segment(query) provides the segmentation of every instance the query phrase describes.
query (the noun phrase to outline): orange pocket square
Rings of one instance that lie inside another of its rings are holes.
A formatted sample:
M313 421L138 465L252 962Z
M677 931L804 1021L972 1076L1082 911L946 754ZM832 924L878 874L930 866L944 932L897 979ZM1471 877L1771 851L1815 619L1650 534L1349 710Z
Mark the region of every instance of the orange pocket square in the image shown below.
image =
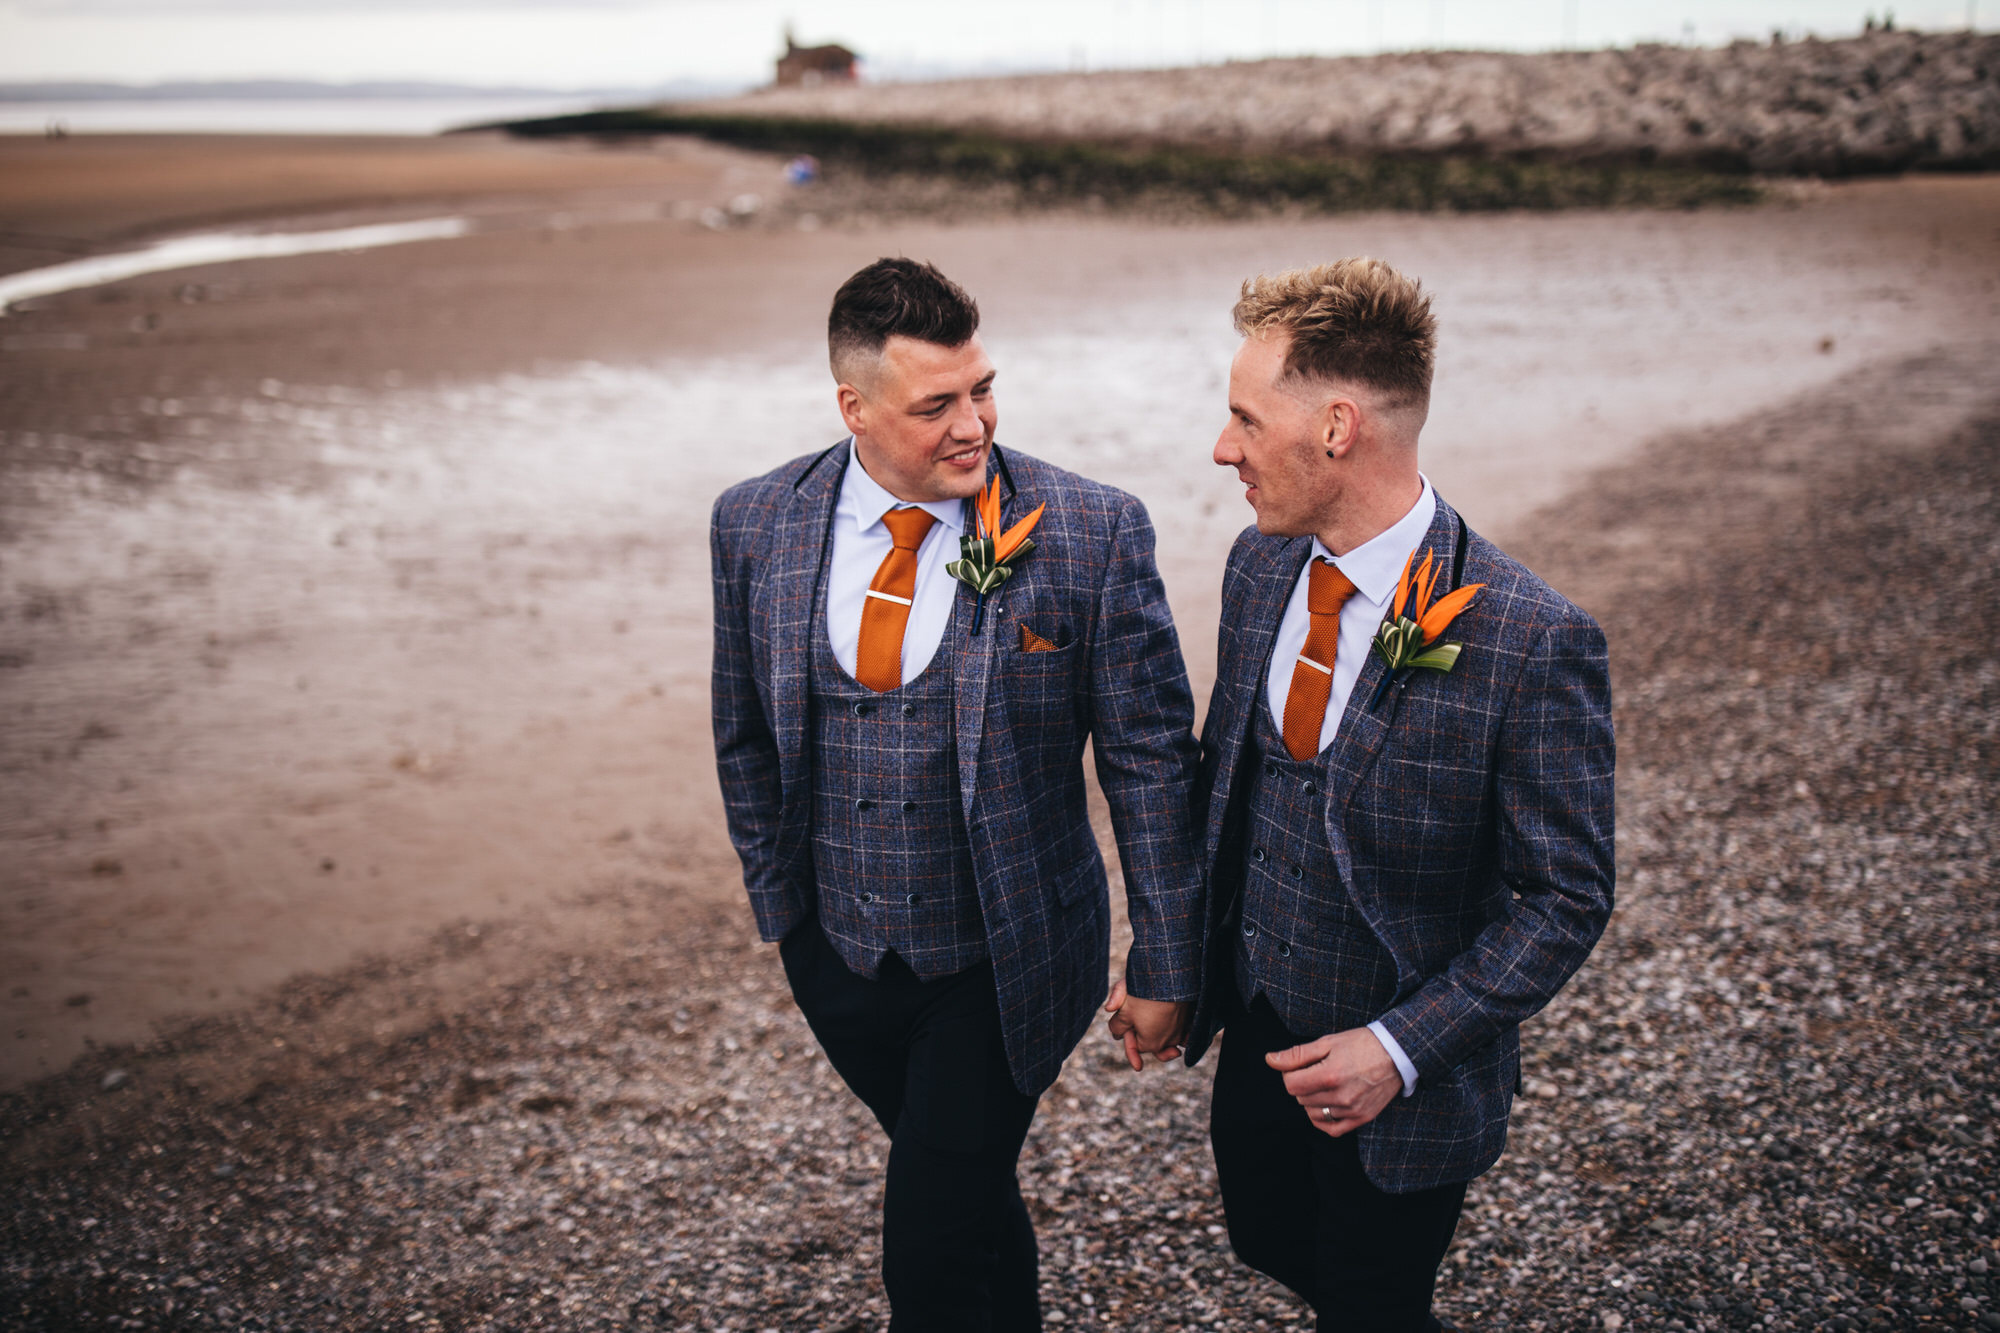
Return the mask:
M1049 640L1035 633L1024 624L1019 624L1020 651L1029 653L1040 652L1053 652L1058 650L1057 645Z

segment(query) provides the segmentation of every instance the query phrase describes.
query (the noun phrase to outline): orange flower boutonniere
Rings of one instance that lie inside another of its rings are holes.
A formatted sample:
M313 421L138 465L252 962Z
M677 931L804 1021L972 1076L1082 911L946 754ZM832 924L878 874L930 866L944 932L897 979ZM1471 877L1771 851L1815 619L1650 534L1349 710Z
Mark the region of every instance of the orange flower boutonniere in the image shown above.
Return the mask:
M970 634L978 634L986 595L999 589L1014 572L1014 565L1028 557L1037 547L1029 536L1047 508L1044 503L1004 532L1000 533L1000 479L996 475L977 497L973 505L975 520L974 531L961 536L961 559L948 563L946 571L975 590L978 595Z
M1412 577L1414 550L1403 568L1389 614L1385 617L1370 647L1384 660L1387 669L1369 705L1372 712L1392 684L1400 686L1417 668L1449 672L1455 665L1464 645L1437 642L1439 636L1486 584L1465 585L1430 604L1439 568L1435 564L1432 552L1427 550L1422 565Z

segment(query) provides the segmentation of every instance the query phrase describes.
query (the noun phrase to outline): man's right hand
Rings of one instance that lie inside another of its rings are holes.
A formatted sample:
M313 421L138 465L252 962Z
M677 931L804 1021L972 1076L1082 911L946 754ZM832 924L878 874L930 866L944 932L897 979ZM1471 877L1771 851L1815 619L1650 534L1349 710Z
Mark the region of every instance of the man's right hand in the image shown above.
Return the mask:
M1188 1002L1156 1001L1130 996L1122 979L1112 984L1104 1009L1111 1015L1108 1024L1110 1035L1124 1045L1127 1061L1135 1072L1144 1070L1143 1056L1151 1054L1164 1063L1180 1058L1187 1030L1193 1015L1193 1005Z

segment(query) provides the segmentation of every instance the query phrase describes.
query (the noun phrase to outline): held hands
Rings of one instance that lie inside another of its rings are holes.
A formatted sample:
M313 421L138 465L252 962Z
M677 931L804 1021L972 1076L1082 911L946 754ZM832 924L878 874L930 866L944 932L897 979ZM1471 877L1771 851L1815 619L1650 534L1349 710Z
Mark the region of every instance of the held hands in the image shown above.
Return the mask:
M1129 996L1122 979L1113 983L1104 1008L1111 1016L1107 1025L1112 1038L1123 1043L1127 1061L1135 1072L1144 1070L1143 1056L1151 1054L1163 1063L1180 1058L1187 1030L1192 1018L1193 1004L1186 1002L1156 1001Z
M1366 1125L1380 1114L1403 1089L1401 1075L1381 1042L1365 1027L1328 1035L1303 1045L1265 1055L1268 1066L1284 1074L1285 1088L1304 1108L1315 1129L1337 1138Z

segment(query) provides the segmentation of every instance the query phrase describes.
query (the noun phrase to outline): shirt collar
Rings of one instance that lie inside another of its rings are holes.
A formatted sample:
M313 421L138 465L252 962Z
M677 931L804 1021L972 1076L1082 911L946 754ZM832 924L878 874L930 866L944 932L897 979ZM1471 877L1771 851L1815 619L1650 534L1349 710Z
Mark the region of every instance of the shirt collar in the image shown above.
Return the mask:
M851 449L850 464L846 469L837 506L840 511L852 517L858 530L864 533L881 524L882 515L908 503L897 498L872 477L861 464L857 450ZM952 499L915 504L955 532L962 531L964 523L964 500Z
M1436 514L1436 499L1429 480L1420 474L1423 491L1407 513L1390 527L1343 556L1335 557L1316 536L1312 540L1313 557L1331 562L1354 584L1357 591L1372 605L1384 604L1393 592L1409 558L1430 528Z

